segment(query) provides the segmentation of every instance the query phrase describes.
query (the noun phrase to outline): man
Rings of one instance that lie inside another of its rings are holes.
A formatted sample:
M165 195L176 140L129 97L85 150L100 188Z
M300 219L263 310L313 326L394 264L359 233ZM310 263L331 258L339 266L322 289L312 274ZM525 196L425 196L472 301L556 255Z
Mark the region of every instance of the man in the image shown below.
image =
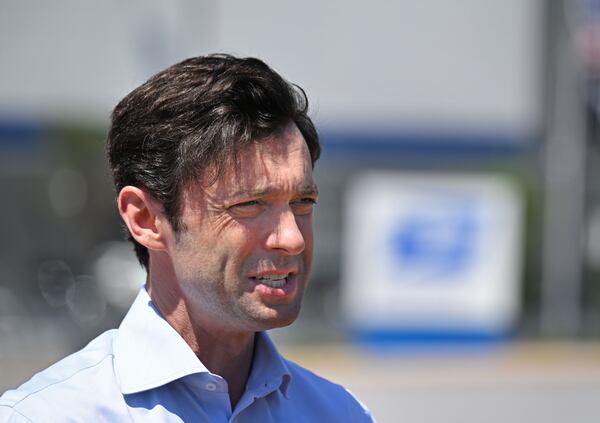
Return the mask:
M124 98L115 108L108 137L108 155L118 196L117 205L141 263L148 271L147 281L118 330L107 331L81 350L38 374L18 389L6 392L0 401L0 421L21 422L104 421L185 422L372 422L368 410L341 386L333 384L282 358L264 331L291 324L297 318L312 262L312 211L319 195L311 171L321 151L316 131L307 114L308 103L302 89L289 84L259 59L218 55L189 59L162 71Z

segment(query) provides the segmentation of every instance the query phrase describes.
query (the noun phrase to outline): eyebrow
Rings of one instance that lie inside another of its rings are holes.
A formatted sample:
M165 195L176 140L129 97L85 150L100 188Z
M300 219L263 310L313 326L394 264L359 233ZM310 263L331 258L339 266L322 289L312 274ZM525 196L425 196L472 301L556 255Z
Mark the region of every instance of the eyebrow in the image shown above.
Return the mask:
M250 190L241 189L232 193L230 197L261 197L280 192L280 190L273 186L266 186L262 187L258 187ZM310 195L318 196L318 190L317 185L313 183L314 184L308 184L297 187L297 191L301 196Z

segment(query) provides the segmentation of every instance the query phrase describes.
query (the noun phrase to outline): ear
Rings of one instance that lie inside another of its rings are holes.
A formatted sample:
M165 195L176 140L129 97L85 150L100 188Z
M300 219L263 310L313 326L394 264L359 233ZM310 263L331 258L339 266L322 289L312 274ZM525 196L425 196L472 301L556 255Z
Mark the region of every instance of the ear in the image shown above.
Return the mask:
M120 190L117 201L119 212L130 233L135 240L150 250L166 250L166 245L165 220L161 212L161 206L157 201L144 191L134 186L126 186Z

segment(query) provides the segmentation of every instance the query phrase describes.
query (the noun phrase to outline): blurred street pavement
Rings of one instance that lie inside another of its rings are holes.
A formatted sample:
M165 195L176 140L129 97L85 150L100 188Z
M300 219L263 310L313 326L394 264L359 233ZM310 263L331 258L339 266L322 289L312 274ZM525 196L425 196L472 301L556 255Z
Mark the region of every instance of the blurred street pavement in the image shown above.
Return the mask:
M304 365L318 373L342 384L355 393L371 410L380 423L405 422L434 423L455 423L484 422L488 423L527 422L533 423L576 422L600 422L599 400L600 396L600 343L557 343L529 342L502 345L480 350L417 350L397 352L377 352L336 347L323 347L284 349L287 357Z

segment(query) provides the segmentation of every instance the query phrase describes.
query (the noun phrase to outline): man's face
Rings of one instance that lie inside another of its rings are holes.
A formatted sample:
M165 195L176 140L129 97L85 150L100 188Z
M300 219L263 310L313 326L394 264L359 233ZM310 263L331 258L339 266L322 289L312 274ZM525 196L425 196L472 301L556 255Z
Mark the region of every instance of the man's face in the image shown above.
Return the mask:
M307 284L313 251L312 219L313 206L317 199L317 190L313 179L310 155L304 139L296 126L292 124L279 134L241 150L239 168L226 167L216 182L209 186L202 183L194 184L184 191L182 202L182 229L169 251L176 277L191 317L199 323L228 330L257 331L288 325L293 322L299 313L303 292Z

